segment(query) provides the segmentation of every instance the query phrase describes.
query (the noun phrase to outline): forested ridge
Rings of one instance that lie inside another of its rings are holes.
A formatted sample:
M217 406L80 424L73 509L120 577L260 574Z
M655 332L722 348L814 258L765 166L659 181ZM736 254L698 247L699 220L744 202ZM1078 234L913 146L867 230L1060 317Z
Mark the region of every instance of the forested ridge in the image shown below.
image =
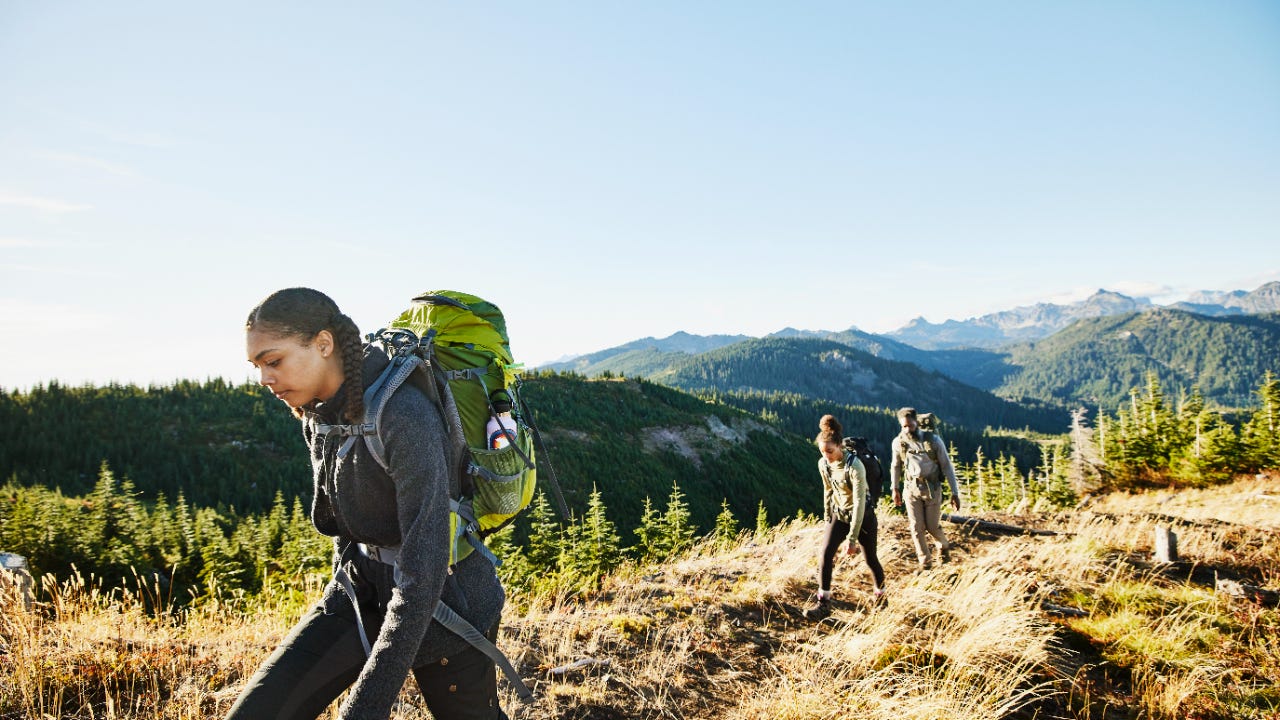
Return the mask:
M694 355L664 343L633 344L553 365L592 376L607 373L646 377L684 389L744 393L778 393L820 398L851 406L890 408L905 404L927 404L953 422L976 429L990 426L1060 432L1065 413L1054 414L1054 408L1100 405L1113 413L1132 388L1142 386L1150 372L1170 391L1190 391L1194 385L1207 402L1225 408L1247 407L1253 400L1253 391L1264 372L1278 372L1276 357L1280 344L1280 312L1213 317L1179 309L1155 308L1146 311L1082 319L1044 339L1007 345L999 349L924 350L855 329L828 333L797 332L761 339L747 339ZM1017 401L1018 411L994 401L987 394ZM968 386L968 390L937 380L935 373ZM842 347L819 346L814 343L835 343ZM841 364L847 372L832 373Z
M310 493L311 479L297 420L273 397L255 384L233 385L219 379L203 382L183 381L167 386L142 388L134 385L70 386L52 383L23 392L0 392L0 427L4 427L4 442L0 444L0 477L25 485L43 485L71 495L83 495L94 489L103 462L120 477L129 478L145 497L153 499L162 493L173 499L181 492L195 506L261 512L270 508L278 491L289 497Z
M1154 374L1164 388L1190 391L1193 385L1208 402L1227 407L1248 407L1254 400L1253 392L1264 373L1280 371L1280 312L1253 316L1209 317L1179 310L1159 309L1146 312L1080 321L1045 340L1008 348L1008 361L1015 367L992 391L1005 396L1027 396L1055 402L1100 404L1112 409L1125 400L1131 388L1143 385L1148 374Z
M911 363L882 359L835 341L815 339L770 338L739 343L693 357L668 371L655 376L656 380L690 391L713 391L729 393L779 393L792 394L845 405L896 409L905 405L940 414L955 426L1027 429L1050 433L1062 432L1069 421L1066 408L1041 402L1020 403L1009 401Z

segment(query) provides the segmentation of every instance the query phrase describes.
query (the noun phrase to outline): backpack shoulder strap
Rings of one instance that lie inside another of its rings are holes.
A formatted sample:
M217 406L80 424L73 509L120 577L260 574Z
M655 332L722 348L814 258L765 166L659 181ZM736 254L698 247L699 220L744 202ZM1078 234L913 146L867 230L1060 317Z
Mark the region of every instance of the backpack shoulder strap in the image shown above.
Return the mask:
M415 371L424 366L420 357L413 353L397 354L393 355L391 361L377 379L364 392L365 415L361 434L370 453L384 470L389 470L385 449L380 433L382 417L391 397ZM349 450L350 439L339 452L342 456Z
M921 441L924 445L927 453L934 462L938 463L938 453L935 444L936 434L931 431L921 431Z

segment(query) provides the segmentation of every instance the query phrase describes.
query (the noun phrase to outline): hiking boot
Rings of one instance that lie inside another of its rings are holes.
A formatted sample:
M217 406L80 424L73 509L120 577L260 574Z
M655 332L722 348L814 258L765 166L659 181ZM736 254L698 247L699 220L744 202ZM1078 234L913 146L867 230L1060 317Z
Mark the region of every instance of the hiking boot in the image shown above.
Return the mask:
M818 621L824 619L829 616L831 612L830 601L826 599L817 599L813 604L805 608L802 613L805 618L812 621Z

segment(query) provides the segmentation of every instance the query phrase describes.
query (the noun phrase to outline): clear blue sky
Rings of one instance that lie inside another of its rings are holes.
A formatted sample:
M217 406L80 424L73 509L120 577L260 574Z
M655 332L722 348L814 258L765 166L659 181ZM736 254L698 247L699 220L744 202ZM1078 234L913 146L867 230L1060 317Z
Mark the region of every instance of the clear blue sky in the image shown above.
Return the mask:
M1171 299L1197 289L1250 289L1280 277L1280 4L1273 2L730 2L344 3L0 2L0 387L21 388L45 381L166 383L179 378L248 377L241 326L250 307L273 289L302 284L329 292L366 331L377 328L423 289L460 289L491 298L506 311L517 356L536 363L677 331L762 335L782 328L891 330L920 315L937 322L1110 289Z

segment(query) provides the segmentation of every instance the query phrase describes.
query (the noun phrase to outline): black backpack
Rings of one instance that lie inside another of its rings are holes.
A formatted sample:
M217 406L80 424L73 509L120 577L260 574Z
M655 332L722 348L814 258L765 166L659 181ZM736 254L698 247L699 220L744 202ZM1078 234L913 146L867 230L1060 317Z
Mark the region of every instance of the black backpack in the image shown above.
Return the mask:
M868 501L872 507L878 503L883 491L884 473L880 462L871 448L866 438L862 437L845 437L842 443L845 450L855 455L864 466L868 489Z

